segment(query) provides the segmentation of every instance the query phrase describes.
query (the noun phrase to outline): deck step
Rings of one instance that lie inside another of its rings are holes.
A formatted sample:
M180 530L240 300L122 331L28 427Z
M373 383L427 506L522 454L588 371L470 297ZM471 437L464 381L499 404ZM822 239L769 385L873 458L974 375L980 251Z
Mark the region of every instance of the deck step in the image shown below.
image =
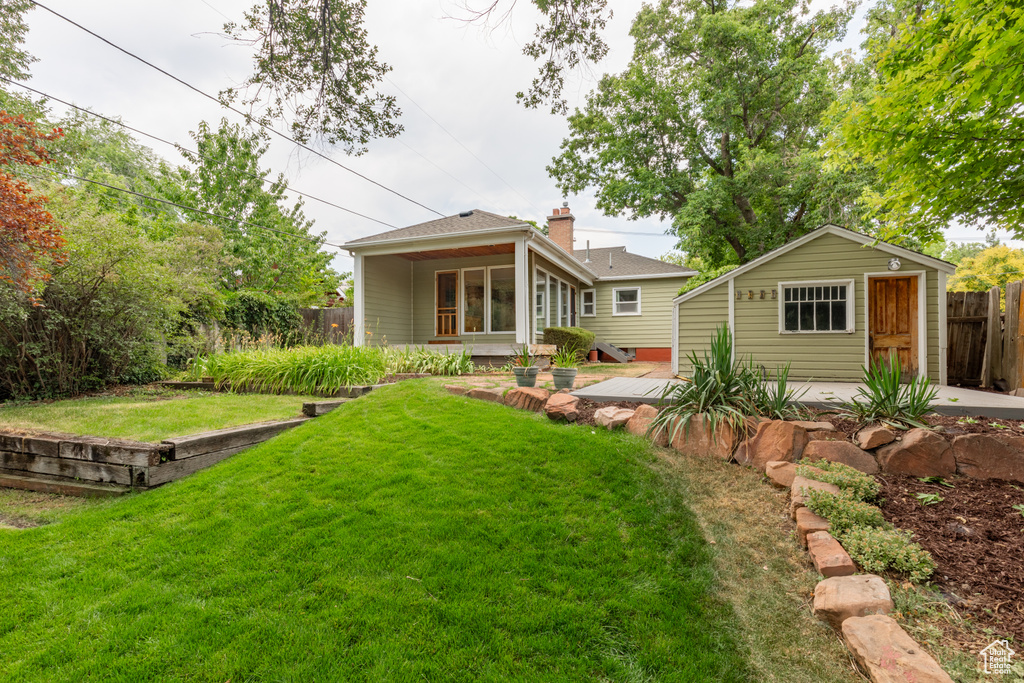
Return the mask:
M626 363L634 359L633 357L620 349L611 344L598 341L593 345L596 349L620 363Z
M109 497L122 495L131 491L131 487L122 485L80 481L56 476L49 476L42 474L25 475L2 472L0 476L0 487L83 497Z

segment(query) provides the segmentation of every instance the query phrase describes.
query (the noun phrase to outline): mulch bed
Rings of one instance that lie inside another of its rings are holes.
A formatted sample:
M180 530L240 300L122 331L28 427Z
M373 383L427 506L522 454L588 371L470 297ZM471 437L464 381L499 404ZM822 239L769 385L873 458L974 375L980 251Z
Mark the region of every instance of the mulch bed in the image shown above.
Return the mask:
M1024 642L1024 516L1011 506L1024 504L1024 485L1001 481L958 478L950 480L952 488L905 475L882 474L876 476L882 485L880 506L886 519L898 527L914 531L915 541L932 554L937 566L932 582L947 595L951 603L970 614L978 624L1002 635L1011 635L1019 642ZM936 504L925 505L914 496L919 493L940 495L944 500Z
M971 417L932 414L925 417L923 421L932 427L941 427L938 433L949 441L957 436L967 434L998 434L1018 436L1024 436L1024 420L1000 419L977 416ZM807 409L809 416L815 420L828 421L847 438L851 439L861 426L858 422L842 418L826 411Z

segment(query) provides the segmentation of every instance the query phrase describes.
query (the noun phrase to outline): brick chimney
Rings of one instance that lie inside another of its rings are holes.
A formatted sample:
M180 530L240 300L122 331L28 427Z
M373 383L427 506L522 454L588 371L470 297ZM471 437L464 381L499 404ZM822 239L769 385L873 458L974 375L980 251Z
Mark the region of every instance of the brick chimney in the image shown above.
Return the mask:
M571 255L574 249L574 238L573 234L574 218L568 207L568 202L563 202L563 207L554 209L551 216L547 219L549 231L548 235L553 241L564 249Z

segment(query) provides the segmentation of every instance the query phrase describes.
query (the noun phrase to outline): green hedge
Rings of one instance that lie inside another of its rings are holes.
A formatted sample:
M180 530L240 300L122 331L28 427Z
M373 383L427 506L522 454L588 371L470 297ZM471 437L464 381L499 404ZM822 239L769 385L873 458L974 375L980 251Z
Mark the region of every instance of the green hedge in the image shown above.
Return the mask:
M577 327L550 327L545 329L543 336L545 344L554 344L560 349L565 346L575 347L581 356L585 356L591 348L595 340L595 334L588 330Z

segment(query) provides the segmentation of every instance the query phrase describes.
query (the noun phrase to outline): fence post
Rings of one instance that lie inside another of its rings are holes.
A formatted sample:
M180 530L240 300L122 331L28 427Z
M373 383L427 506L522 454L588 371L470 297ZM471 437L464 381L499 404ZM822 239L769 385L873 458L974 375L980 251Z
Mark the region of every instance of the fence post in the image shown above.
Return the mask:
M1005 321L1003 339L1003 378L1008 382L1008 390L1012 391L1020 387L1020 375L1019 364L1020 358L1019 335L1021 289L1022 283L1019 281L1006 284Z
M982 386L987 388L992 387L995 381L1002 378L1002 355L1003 335L1001 321L1000 299L1001 295L1000 287L995 286L988 291L986 333L986 344L982 376Z

